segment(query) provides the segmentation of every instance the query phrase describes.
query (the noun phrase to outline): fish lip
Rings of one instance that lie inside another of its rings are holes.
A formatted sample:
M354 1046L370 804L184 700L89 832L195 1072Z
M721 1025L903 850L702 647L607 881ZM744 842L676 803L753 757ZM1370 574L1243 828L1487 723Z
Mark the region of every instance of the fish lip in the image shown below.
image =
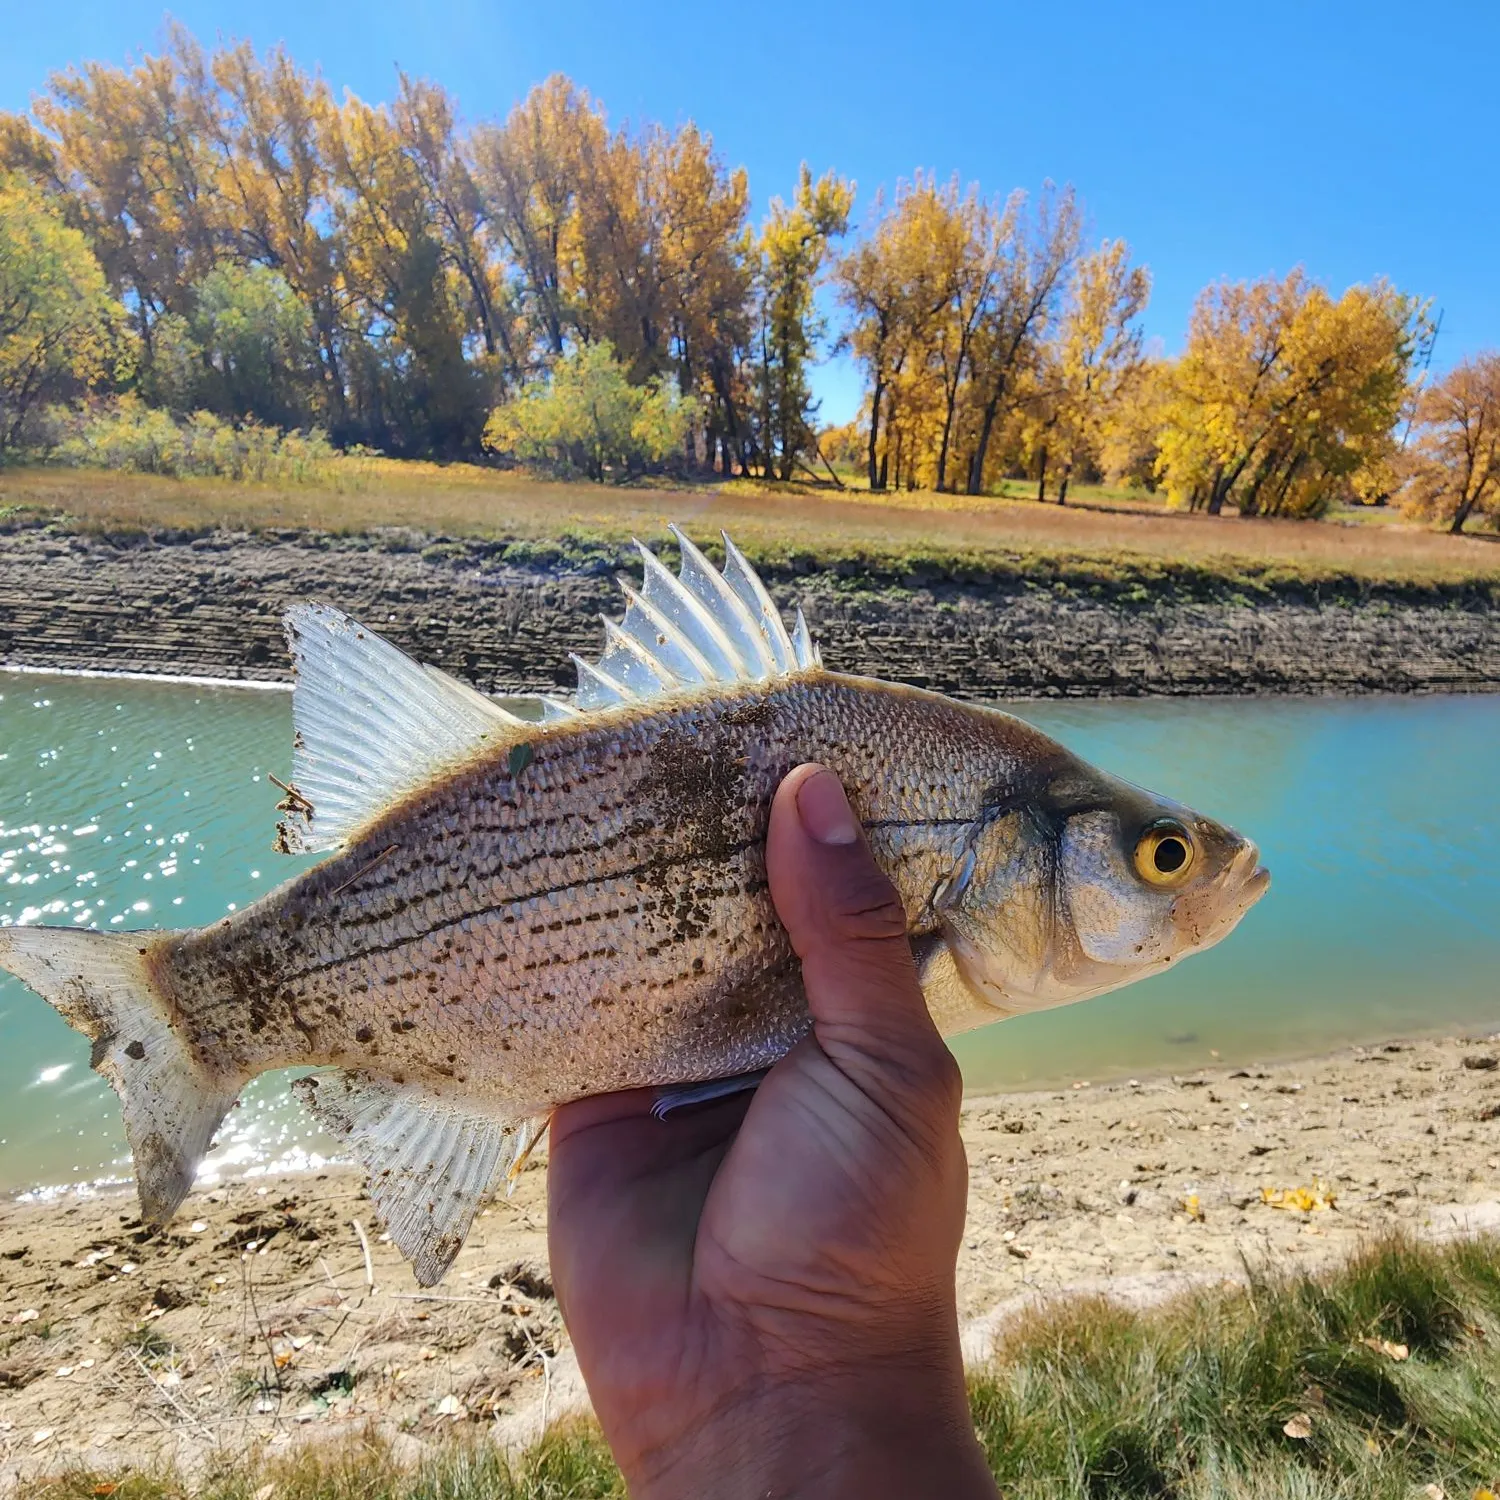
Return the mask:
M1247 911L1267 890L1271 882L1271 872L1261 861L1258 848L1253 842L1248 841L1236 854L1225 872L1224 887L1235 899L1236 919Z

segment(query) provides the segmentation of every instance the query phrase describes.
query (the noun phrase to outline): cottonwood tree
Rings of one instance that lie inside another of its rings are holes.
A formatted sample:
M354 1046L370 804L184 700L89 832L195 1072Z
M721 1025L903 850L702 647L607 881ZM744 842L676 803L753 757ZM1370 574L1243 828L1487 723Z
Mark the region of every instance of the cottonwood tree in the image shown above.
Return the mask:
M1105 241L1097 250L1082 256L1075 266L1055 343L1048 353L1043 381L1047 411L1038 442L1038 499L1044 499L1049 460L1056 459L1059 471L1058 504L1065 504L1069 482L1077 464L1098 457L1111 416L1139 374L1142 334L1137 321L1150 297L1150 275L1144 268L1130 265L1128 246L1122 241Z
M1452 534L1459 534L1473 517L1500 518L1500 354L1490 352L1463 362L1421 395L1416 410L1416 433L1404 462L1403 510L1416 519L1445 522Z
M924 384L933 326L943 320L954 298L954 237L949 197L920 173L911 183L899 182L890 203L877 196L870 231L841 260L835 273L839 299L854 319L848 342L856 358L864 365L870 389L866 452L868 482L871 490L885 490L890 479L893 441L906 416L903 397Z
M812 421L815 411L808 374L825 326L813 301L830 254L831 241L845 232L853 202L854 186L830 171L815 181L804 162L797 191L790 204L774 198L759 238L758 310L754 356L761 472L789 481L800 458L814 441Z
M27 418L42 401L65 398L113 377L122 362L124 310L109 295L104 275L82 232L66 224L41 192L15 175L0 175L0 452L18 443Z
M1003 245L993 291L980 316L972 348L972 408L977 421L967 471L967 493L978 494L984 489L989 448L997 422L1008 412L1019 376L1035 361L1035 353L1056 314L1070 270L1081 248L1082 214L1071 187L1058 191L1048 185L1033 206L1014 199L1012 227Z
M1430 330L1425 307L1383 283L1352 287L1336 300L1297 270L1282 280L1217 285L1201 293L1193 313L1187 346L1173 373L1158 463L1171 502L1217 514L1231 501L1243 515L1318 515L1337 498L1362 494L1372 477L1385 473L1393 452L1392 432L1407 398L1412 365Z

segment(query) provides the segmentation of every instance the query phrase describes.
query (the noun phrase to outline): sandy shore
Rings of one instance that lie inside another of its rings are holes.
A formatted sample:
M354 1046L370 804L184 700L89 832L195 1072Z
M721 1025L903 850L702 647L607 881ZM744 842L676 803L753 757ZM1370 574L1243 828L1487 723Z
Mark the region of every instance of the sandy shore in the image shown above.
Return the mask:
M380 1232L352 1170L242 1180L193 1195L167 1232L143 1230L130 1192L0 1206L0 1489L78 1461L111 1469L164 1457L198 1467L219 1451L327 1440L375 1424L412 1449L464 1424L522 1442L553 1416L585 1402L546 1272L543 1168L527 1170L515 1197L487 1208L448 1279L425 1294ZM990 1098L971 1101L963 1118L971 1181L969 1223L959 1265L959 1298L969 1359L983 1359L1009 1316L1039 1296L1091 1289L1142 1302L1193 1284L1240 1277L1245 1261L1312 1267L1394 1227L1427 1237L1500 1226L1500 1040L1447 1039L1347 1051L1307 1062Z
M235 533L117 539L0 526L0 665L285 681L289 670L279 621L288 606L311 599L336 603L413 654L494 692L550 691L573 683L568 652L596 653L600 611L619 612L615 554L599 551L562 568L524 559L502 542L427 537L401 532L354 538L295 532L253 537ZM800 603L830 665L974 698L1065 696L1500 690L1500 615L1480 588L1424 599L1372 585L1356 603L1320 600L1313 589L1289 586L1255 600L1171 584L1114 598L1094 586L1048 588L1031 581L920 576L874 579L817 571L772 570L766 580L784 609Z

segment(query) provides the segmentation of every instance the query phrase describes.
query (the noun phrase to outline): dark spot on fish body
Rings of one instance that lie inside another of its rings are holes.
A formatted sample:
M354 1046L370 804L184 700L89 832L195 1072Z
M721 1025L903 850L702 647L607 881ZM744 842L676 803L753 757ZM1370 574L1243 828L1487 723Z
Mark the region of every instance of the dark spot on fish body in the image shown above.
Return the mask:
M143 1060L147 1054L144 1044L138 1040L134 1040L126 1046L124 1050L126 1055L134 1060L139 1061Z
M372 1029L367 1025L360 1025L355 1032L355 1038L356 1042L363 1045L370 1043L373 1039L374 1034Z

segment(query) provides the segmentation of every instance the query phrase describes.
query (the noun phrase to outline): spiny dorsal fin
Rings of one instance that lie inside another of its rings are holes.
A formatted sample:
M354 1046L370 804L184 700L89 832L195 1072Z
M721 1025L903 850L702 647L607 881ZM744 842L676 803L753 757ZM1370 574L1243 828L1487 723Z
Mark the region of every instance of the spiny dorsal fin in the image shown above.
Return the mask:
M281 808L289 814L280 826L278 847L293 853L336 848L391 802L487 743L501 743L525 723L471 688L436 668L420 665L379 636L328 605L296 606L286 617L286 631L297 677L293 700L295 728L292 788Z
M299 1079L294 1086L322 1124L343 1141L369 1173L369 1195L393 1242L411 1262L417 1281L425 1287L440 1281L461 1248L485 1192L503 1158L517 1159L535 1143L541 1121L506 1122L474 1112L435 1094L363 1073L330 1070Z
M675 577L647 547L636 541L644 566L644 584L639 592L623 584L628 606L621 622L605 621L605 649L596 664L573 655L578 674L577 707L586 710L647 701L714 682L758 681L814 667L821 660L799 609L794 630L789 633L765 587L739 549L724 535L726 563L721 573L676 526L669 527L682 553L680 575Z

